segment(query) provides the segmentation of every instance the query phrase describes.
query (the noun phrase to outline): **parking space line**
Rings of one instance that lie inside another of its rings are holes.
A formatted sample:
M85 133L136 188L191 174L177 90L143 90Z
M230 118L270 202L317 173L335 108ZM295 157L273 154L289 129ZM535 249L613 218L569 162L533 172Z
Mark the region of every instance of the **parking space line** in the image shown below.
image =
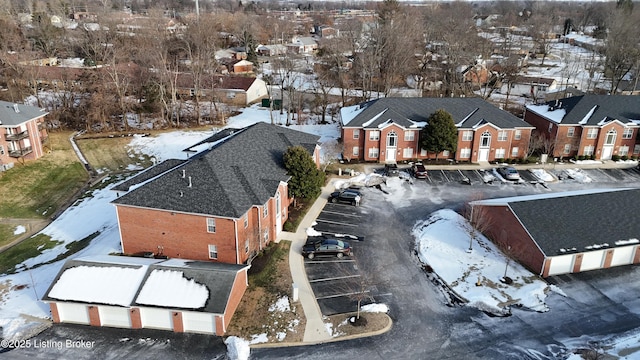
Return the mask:
M346 216L361 217L361 215L357 214L350 214L338 212L335 212L324 210L323 209L322 213L333 214L341 215Z
M315 221L322 222L332 224L342 225L349 226L359 226L356 224L351 224L338 222L326 220L320 219L319 218Z
M360 292L350 292L352 293L347 293L332 295L325 296L316 298L317 300L321 300L339 297L346 297L362 293ZM369 293L368 289L364 292Z
M444 171L445 170L440 170L444 177L444 178L447 182L451 182L451 180L449 179Z
M307 264L319 264L334 263L353 262L355 262L355 260L329 260L327 261L308 261L304 263Z
M335 280L345 279L358 277L362 276L358 274L355 275L343 276L337 277L325 278L321 279L309 280L310 283Z

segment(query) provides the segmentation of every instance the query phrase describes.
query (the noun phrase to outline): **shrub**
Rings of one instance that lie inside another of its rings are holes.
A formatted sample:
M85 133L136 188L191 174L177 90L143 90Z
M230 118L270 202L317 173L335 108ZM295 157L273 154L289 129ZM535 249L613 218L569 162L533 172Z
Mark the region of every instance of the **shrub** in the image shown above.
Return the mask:
M622 161L626 161L630 158L626 155L622 156L621 155L621 159Z
M577 155L577 160L582 161L580 160L585 160L585 156L583 155L579 155L578 157Z
M589 159L591 160L595 160L595 155L593 154L591 155L590 155Z
M618 155L612 155L611 160L615 162L615 161L619 161L620 160L620 156Z

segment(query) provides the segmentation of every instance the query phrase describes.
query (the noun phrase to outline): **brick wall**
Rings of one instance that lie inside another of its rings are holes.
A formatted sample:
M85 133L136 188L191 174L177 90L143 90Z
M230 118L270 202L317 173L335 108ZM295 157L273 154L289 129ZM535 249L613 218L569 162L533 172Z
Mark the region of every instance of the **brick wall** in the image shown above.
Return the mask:
M49 304L52 316L52 318L53 322L58 323L60 323L60 319L59 314L57 307L57 304L54 302L49 303Z
M88 308L89 321L91 326L101 326L100 316L99 313L98 308L97 306L90 305Z
M230 323L232 319L232 317L240 303L245 292L247 287L247 268L238 273L233 285L227 304L225 311L224 322L224 329L226 329ZM223 327L217 328L217 332L221 331Z
M343 150L343 157L347 160L351 159L356 160L362 160L364 152L364 139L365 135L363 129L349 128L342 128ZM359 147L358 156L353 155L353 147ZM354 133L358 133L358 138L354 140Z

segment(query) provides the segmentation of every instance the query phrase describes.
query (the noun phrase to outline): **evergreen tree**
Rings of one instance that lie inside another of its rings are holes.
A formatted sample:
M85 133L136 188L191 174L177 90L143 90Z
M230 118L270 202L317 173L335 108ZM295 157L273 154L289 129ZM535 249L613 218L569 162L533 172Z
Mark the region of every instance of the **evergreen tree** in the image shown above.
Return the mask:
M314 198L318 196L324 183L324 173L318 169L312 157L304 147L300 146L295 146L287 149L284 155L284 164L287 171L291 178L288 183L289 194L291 197Z
M457 130L453 118L449 113L442 109L440 109L433 113L428 120L428 124L420 133L420 144L421 148L431 151L436 153L436 159L438 158L438 154L446 150L451 152L455 152L457 147Z

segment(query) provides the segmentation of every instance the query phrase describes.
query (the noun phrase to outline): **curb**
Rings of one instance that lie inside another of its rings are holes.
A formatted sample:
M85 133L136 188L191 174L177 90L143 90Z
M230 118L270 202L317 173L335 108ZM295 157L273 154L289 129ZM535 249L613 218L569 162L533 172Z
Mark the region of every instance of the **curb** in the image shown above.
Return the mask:
M331 339L320 341L294 342L263 343L249 345L251 349L271 348L288 347L307 346L351 340L361 338L376 336L381 335L389 331L393 326L393 320L387 315L389 314L384 314L388 321L387 325L384 328L366 333L349 335L333 337Z

